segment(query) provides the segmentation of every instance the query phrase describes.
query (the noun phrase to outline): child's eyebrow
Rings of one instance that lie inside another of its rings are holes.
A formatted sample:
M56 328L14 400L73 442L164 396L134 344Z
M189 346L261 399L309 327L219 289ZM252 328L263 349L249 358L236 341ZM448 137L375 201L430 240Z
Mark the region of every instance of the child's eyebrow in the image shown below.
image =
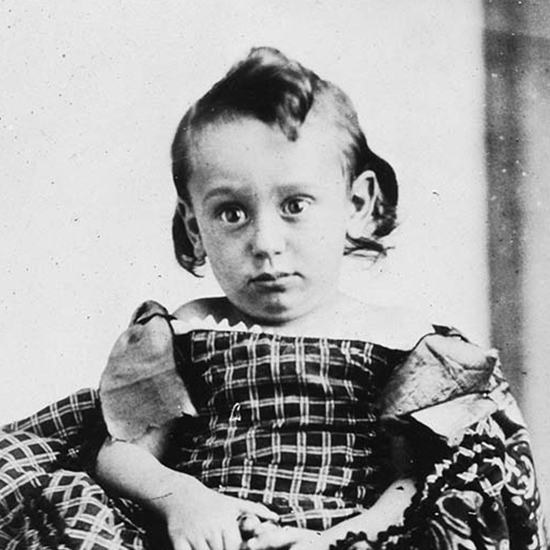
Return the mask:
M225 186L218 187L208 190L203 197L203 201L206 201L210 199L218 196L231 195L236 195L236 190L232 187L227 185Z
M214 187L206 191L202 199L203 202L207 202L210 200L220 197L234 196L247 197L254 193L245 187L236 187L228 184L217 187ZM300 193L315 193L322 186L316 181L297 181L295 182L281 183L276 187L275 192L282 195Z
M315 191L321 187L318 181L302 181L292 181L288 183L281 184L279 187L280 191L284 192L291 193L306 191Z

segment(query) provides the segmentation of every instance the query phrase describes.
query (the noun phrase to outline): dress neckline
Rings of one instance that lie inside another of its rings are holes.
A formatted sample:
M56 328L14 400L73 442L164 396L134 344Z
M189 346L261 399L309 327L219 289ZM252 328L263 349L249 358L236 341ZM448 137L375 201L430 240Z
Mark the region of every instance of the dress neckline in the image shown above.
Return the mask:
M175 336L185 335L194 332L216 332L222 334L226 334L231 333L245 335L268 336L280 340L324 341L329 342L342 342L359 343L363 345L368 345L393 351L399 351L408 352L415 348L422 339L432 333L428 332L422 335L412 347L395 347L370 340L352 336L344 337L308 334L304 335L292 334L271 330L258 324L248 325L242 321L238 322L237 324L231 325L227 319L217 321L210 315L202 319L195 316L186 321L174 319L170 322Z

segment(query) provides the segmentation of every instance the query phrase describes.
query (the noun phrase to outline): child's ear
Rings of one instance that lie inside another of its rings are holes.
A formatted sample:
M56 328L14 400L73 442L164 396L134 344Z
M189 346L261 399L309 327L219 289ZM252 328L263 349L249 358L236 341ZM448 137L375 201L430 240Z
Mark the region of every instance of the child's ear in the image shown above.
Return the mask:
M193 247L193 251L196 261L203 262L206 257L206 253L202 241L196 216L193 208L189 201L178 200L178 209L182 218L186 230L187 236Z
M373 213L379 188L378 181L375 172L368 170L359 175L351 184L350 195L350 207L351 211L347 229L348 235L352 238L359 238L371 236L375 228L373 217Z

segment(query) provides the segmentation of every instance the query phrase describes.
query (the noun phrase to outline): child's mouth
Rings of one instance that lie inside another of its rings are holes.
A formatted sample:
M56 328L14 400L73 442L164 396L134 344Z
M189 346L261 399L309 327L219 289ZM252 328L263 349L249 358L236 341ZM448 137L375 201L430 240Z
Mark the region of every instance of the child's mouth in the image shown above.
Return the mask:
M280 292L289 288L295 281L298 277L296 273L276 272L267 273L267 272L250 279L249 283L257 288L271 291Z

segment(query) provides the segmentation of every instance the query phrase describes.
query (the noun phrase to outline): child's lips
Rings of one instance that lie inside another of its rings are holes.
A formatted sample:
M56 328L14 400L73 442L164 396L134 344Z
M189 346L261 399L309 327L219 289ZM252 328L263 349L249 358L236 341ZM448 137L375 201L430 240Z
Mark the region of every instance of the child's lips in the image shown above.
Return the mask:
M297 273L281 272L264 272L250 279L249 283L254 286L261 289L276 291L283 291L287 289L295 283L299 276Z

